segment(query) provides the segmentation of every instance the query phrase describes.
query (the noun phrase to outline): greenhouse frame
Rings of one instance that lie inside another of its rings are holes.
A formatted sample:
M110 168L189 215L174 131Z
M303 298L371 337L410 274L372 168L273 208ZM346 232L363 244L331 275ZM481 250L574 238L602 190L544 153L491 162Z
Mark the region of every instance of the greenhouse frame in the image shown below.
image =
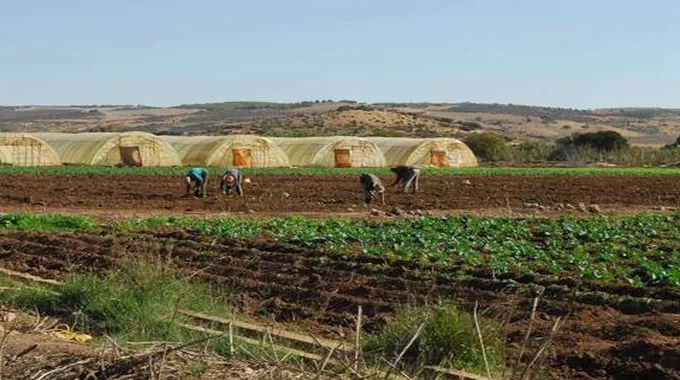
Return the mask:
M252 135L231 135L227 136L162 136L178 153L183 165L198 165L228 167L285 167L290 166L288 158L285 153L268 138Z
M62 165L59 156L53 148L43 140L34 136L23 133L0 133L0 165L9 166L53 166Z
M330 137L275 138L270 139L285 152L291 165L296 166L350 167L381 167L386 165L386 160L378 146L372 142L360 137L332 136Z
M181 161L176 151L169 143L157 136L143 132L126 132L122 133L37 133L32 135L44 140L56 151L63 163L68 164L114 166L181 166Z
M378 146L384 154L387 164L391 166L400 165L407 165L441 167L471 167L478 166L477 160L474 154L466 144L459 140L451 138L395 138L370 137L365 138Z

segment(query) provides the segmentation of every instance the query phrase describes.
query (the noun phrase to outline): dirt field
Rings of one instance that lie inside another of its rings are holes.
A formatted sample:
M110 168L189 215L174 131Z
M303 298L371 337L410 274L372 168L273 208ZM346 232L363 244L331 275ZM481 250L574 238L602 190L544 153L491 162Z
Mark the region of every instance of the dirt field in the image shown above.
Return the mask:
M115 267L131 256L154 255L169 259L184 271L225 287L231 295L230 300L239 311L254 318L271 319L331 337L351 336L357 306L362 304L367 319L364 330L371 332L388 322L399 308L442 299L454 299L466 308L478 300L487 315L509 320L506 331L511 345L518 347L527 328L530 314L531 287L546 286L546 292L538 305L535 339L538 345L558 316L567 317L567 322L557 335L541 365L558 378L579 379L680 379L680 290L650 287L641 289L584 282L575 293L576 282L570 279L560 280L551 277L511 275L504 279L494 278L491 273L474 273L465 281L453 281L455 267L447 272L405 262L386 263L380 258L368 256L345 257L331 253L262 241L223 242L182 232L112 233L68 235L16 232L0 233L0 265L9 269L26 272L48 278L61 279L68 273L88 271L98 272Z
M205 199L183 198L184 186L181 178L162 176L51 176L0 176L0 211L10 211L71 212L105 216L110 215L200 214L247 213L281 215L296 213L340 214L365 213L368 209L363 204L361 192L357 177L257 176L252 178L253 183L245 188L246 194L243 198L216 196L215 189L218 184L214 179L208 183L209 193ZM455 211L486 213L522 212L524 203L534 203L553 208L559 204L598 204L604 213L620 210L650 210L656 207L674 207L680 205L680 176L492 176L432 176L421 179L421 192L416 195L403 195L395 188L388 188L386 197L389 206L396 206L406 210ZM389 184L392 178L383 177L384 184ZM390 208L371 205L381 209Z

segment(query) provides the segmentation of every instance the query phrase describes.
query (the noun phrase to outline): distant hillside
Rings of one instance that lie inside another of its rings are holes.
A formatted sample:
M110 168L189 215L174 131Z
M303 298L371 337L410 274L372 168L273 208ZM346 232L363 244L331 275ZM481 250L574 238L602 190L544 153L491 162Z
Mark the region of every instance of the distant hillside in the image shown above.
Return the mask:
M380 136L400 137L417 136L421 137L444 136L457 136L461 134L461 126L452 120L424 115L409 113L391 109L383 109L366 106L342 106L334 110L322 113L310 114L299 114L282 118L275 118L251 123L248 128L254 133L272 136L304 136L329 135Z
M168 108L149 107L137 105L85 105L66 107L38 106L0 107L0 131L106 132L139 130L159 134L185 135L252 133L270 136L359 135L427 137L438 136L462 137L466 134L481 131L491 131L515 140L532 139L554 140L578 132L609 130L618 131L634 144L661 145L674 141L680 134L680 110L655 108L620 108L591 110L506 104L456 103L379 103L368 105L350 101L314 101L289 103L240 101L184 105Z
M225 111L236 110L248 110L267 109L286 110L313 106L322 103L333 103L333 100L317 100L313 101L305 101L293 103L262 102L258 101L235 101L211 103L184 104L173 108L196 109Z

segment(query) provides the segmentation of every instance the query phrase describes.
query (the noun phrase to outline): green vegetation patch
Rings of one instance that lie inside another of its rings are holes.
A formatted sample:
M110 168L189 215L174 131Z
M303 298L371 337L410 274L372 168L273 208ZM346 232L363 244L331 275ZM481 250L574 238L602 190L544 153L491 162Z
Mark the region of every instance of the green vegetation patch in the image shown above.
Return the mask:
M261 237L305 247L327 249L342 255L368 255L393 260L405 260L442 266L461 276L472 271L486 271L499 275L506 273L522 275L548 274L640 286L651 285L680 286L680 213L671 215L648 214L620 217L597 216L588 218L562 217L550 219L527 218L523 219L466 216L426 217L406 219L356 221L342 218L314 219L299 217L256 219L232 217L228 218L204 219L185 217L158 217L117 222L113 227L121 232L160 228L167 229L183 229L206 235L227 239L250 239ZM7 214L0 217L0 230L44 231L51 232L78 232L102 227L98 223L87 217L55 215Z
M513 176L518 175L533 176L587 175L608 176L620 175L641 176L672 175L680 175L680 168L640 167L475 167L473 168L424 168L422 171L425 176L431 175L440 176ZM180 176L186 173L189 167L128 167L122 168L98 166L58 166L56 167L0 167L0 175L115 175L125 176L134 175L157 176ZM243 170L246 176L271 175L297 175L312 176L316 175L331 176L356 175L366 172L370 172L380 175L392 175L389 168L340 168L318 167L306 167L304 168L251 168ZM208 167L211 174L223 173L226 167ZM527 146L526 149L534 149Z
M431 307L420 307L408 309L398 313L394 320L379 334L368 338L363 349L372 356L385 358L392 362L401 354L413 337L417 337L405 353L400 363L414 373L428 365L433 365L464 370L481 374L486 371L480 342L472 314L462 311L451 303L445 302ZM480 318L480 331L491 373L502 373L504 350L503 335L499 324L489 319ZM421 332L416 336L418 329L422 324Z
M38 231L53 232L75 232L93 228L98 226L97 222L91 218L79 216L73 216L57 214L42 214L20 213L6 214L0 216L0 230Z
M410 260L457 268L455 272L461 274L468 270L486 270L496 274L511 273L527 274L546 273L579 278L644 286L650 284L680 286L680 215L641 214L636 216L583 218L563 217L552 219L522 219L455 216L357 222L345 219L310 219L297 217L265 219L222 218L218 219L168 218L157 218L120 222L117 227L123 230L159 227L188 229L202 234L231 239L249 239L261 236L306 247L324 248L350 255L362 254L401 260Z
M188 339L187 333L174 322L183 322L186 317L177 312L183 308L215 315L227 315L228 309L222 299L224 292L209 288L206 284L177 277L166 263L132 262L127 266L100 276L79 274L68 278L59 288L21 287L5 289L0 294L0 303L46 314L59 316L67 320L72 320L77 329L91 333L97 336L110 335L122 341L150 341L159 340L184 341Z

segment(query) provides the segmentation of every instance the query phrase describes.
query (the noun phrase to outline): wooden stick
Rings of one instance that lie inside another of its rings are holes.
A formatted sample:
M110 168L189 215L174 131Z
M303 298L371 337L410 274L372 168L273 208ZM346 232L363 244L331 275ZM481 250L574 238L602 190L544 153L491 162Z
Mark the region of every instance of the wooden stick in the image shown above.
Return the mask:
M358 312L356 326L356 330L355 353L355 361L354 365L355 373L359 373L359 361L361 348L360 343L363 310L361 304L358 307Z
M555 323L552 328L550 333L548 337L544 343L538 351L532 360L526 367L520 376L519 380L523 380L526 376L531 368L542 354L546 348L552 340L556 332L562 325L561 323L562 317L558 317Z
M391 363L387 360L385 358L381 358L382 361L390 367L390 369L396 371L402 376L408 380L412 380L412 378L405 373L399 369L397 368L395 364ZM385 376L386 380L388 375Z
M391 372L392 368L397 369L397 366L400 361L407 351L409 349L419 336L421 332L425 325L424 321L418 328L413 336L406 346L405 346L396 359L390 366L391 367L386 373L384 378L387 380Z
M234 342L234 337L233 324L231 321L228 325L229 341L230 351L230 355L233 357L235 355Z
M535 319L535 315L539 298L537 296L534 300L530 319L528 327L519 353L515 366L512 371L510 378L513 378L515 373L515 369L518 369L521 364L521 360L524 353L530 337L532 331L533 323Z
M329 361L335 351L336 348L339 348L339 345L338 347L330 349L316 375L313 380L317 380L322 374L325 369L325 368Z
M36 276L24 273L14 271L3 268L0 267L0 273L4 274L8 276L17 278L34 282L42 283L52 285L61 285L62 283L58 281L50 279L46 279Z
M275 345L275 348L281 351L289 352L296 355L307 359L320 361L324 359L321 356L298 350L282 346ZM188 330L192 330L216 337L224 336L224 332L206 328L181 323L177 323L177 325ZM244 337L238 337L238 340L245 342L254 346L261 347L262 342L260 341Z
M315 339L311 339L309 336L279 329L269 329L263 326L251 323L239 321L231 319L227 319L185 309L181 309L180 313L198 320L218 323L224 325L232 324L234 328L246 330L259 333L265 333L268 329L270 334L277 337L310 345L314 345L321 346L328 349L335 347L339 344L341 345L341 350L344 350L344 343L339 341L321 338Z
M492 378L487 358L481 330L478 319L477 312L478 307L478 303L476 300L475 304L473 316L481 348L486 371L488 379L492 379Z

